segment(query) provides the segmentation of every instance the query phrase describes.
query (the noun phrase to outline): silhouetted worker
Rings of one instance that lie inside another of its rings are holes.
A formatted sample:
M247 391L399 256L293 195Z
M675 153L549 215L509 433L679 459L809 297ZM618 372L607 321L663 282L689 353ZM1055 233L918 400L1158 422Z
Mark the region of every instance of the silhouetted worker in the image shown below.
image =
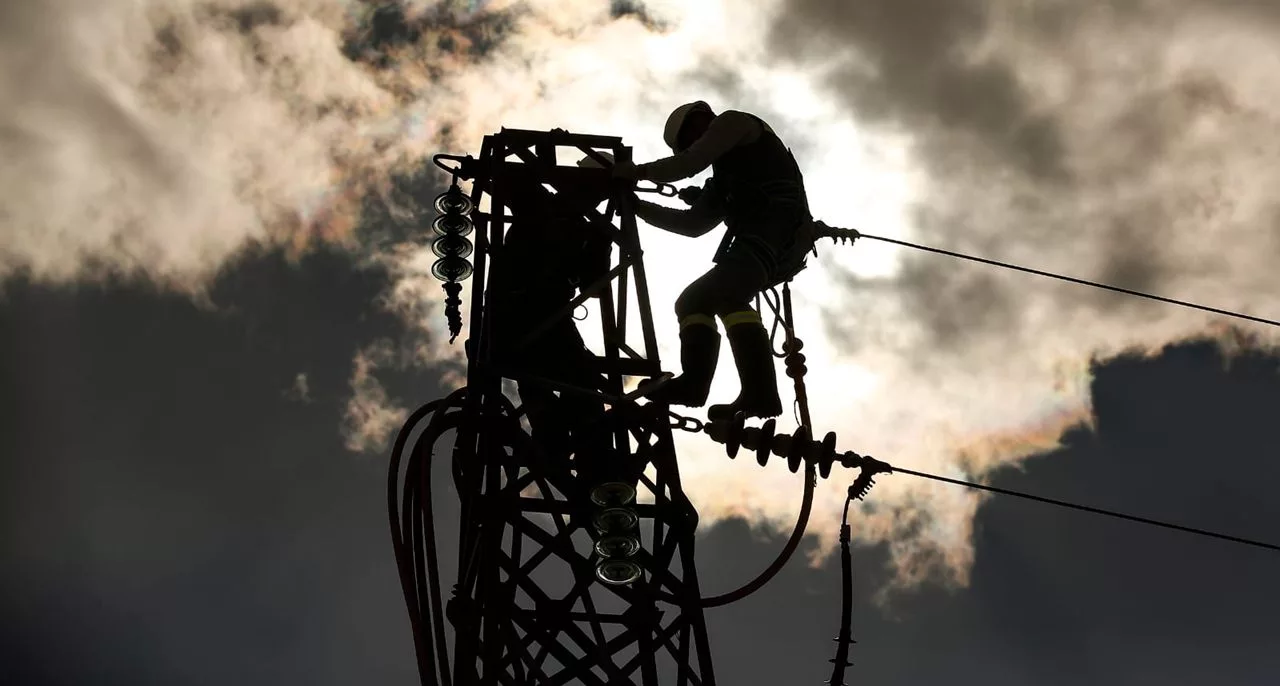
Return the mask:
M684 236L699 237L724 222L727 228L711 269L684 289L674 305L680 327L682 374L649 395L652 401L694 407L705 405L717 363L720 339L715 317L722 319L740 379L741 393L731 404L710 406L707 417L712 421L729 419L739 411L750 417L773 417L782 413L769 335L751 303L756 294L790 279L805 267L806 252L814 245L808 229L812 221L801 172L791 152L763 119L744 112L729 110L716 115L706 102L698 101L675 108L665 124L664 139L675 155L643 165L616 163L613 175L627 179L671 182L691 177L711 166L714 175L701 190L685 189L680 196L693 206L682 211L637 199L637 216L653 226Z
M556 459L574 453L574 462L585 479L595 466L586 462L603 454L610 438L603 421L604 402L588 395L555 389L542 383L541 379L599 392L603 380L592 353L587 348L572 317L559 318L537 338L526 343L525 337L572 301L579 287L586 287L609 271L610 240L590 228L568 201L555 202L534 183L512 184L505 199L524 213L538 219L513 222L507 232L501 252L495 257L495 267L488 291L488 303L495 329L491 330L494 360L499 360L505 376L518 379L517 386L530 423L533 438Z

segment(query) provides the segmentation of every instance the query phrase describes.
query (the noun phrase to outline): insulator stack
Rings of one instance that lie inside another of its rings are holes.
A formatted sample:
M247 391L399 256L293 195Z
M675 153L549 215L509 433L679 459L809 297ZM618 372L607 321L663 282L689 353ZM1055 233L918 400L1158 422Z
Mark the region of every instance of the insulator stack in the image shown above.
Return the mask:
M870 481L870 476L875 473L892 471L888 465L869 456L863 456L851 451L837 453L835 432L829 432L820 440L813 439L808 429L802 425L789 435L776 433L776 422L772 419L767 420L762 427L746 427L744 417L740 415L730 422L710 422L705 429L712 439L725 444L729 458L735 458L741 448L746 448L755 452L757 462L762 466L766 465L771 456L784 458L790 471L796 473L802 464L813 463L822 479L829 476L833 465L837 463L846 468L859 468L863 470L855 484L864 480ZM870 488L869 482L862 491Z
M801 352L803 345L803 341L798 338L791 338L783 344L785 371L788 377L794 380L802 378L807 373L806 358Z
M591 499L596 508L593 521L599 537L594 546L598 560L596 564L596 576L602 583L616 586L629 584L642 577L643 569L632 559L639 551L641 546L638 536L638 517L633 507L635 500L635 489L623 482L607 482L595 486L591 492Z
M445 312L451 336L451 342L460 334L462 322L461 309L461 283L472 275L472 264L467 258L472 254L474 246L467 236L475 229L469 215L475 205L460 189L455 178L451 187L435 199L435 207L439 215L434 221L432 227L436 236L432 242L432 251L438 258L432 267L432 275L444 282L443 286L447 295Z

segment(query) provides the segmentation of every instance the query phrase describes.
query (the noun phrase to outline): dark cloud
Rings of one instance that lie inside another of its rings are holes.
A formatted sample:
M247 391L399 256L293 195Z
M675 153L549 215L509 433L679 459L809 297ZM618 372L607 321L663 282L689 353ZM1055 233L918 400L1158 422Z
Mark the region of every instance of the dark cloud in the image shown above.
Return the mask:
M438 216L434 204L436 196L447 189L447 181L442 181L439 171L434 165L423 164L403 171L391 173L383 193L365 196L362 206L361 240L368 245L390 245L423 240L426 227Z
M977 56L973 53L992 26L991 4L975 0L940 3L929 0L875 0L868 2L831 2L827 0L796 0L785 3L767 38L766 49L782 60L813 64L825 73L824 84L864 121L907 127L913 134L942 136L950 139L972 137L1006 163L1036 177L1046 179L1064 176L1062 141L1054 117L1038 111L1031 97L1024 91L1011 64L999 58Z
M346 32L343 51L348 58L386 69L398 67L400 60L395 51L415 46L428 37L434 40L439 51L474 57L481 57L500 44L513 30L516 11L469 11L461 7L468 3L452 2L437 3L424 11L414 11L409 2L366 2L361 19Z
M383 460L354 457L343 450L339 426L355 353L374 341L404 337L404 325L373 308L389 277L337 252L308 253L295 265L274 252L249 252L223 270L212 290L213 310L139 283L110 281L103 288L54 288L11 279L0 302L0 522L8 558L0 573L8 604L0 617L0 664L21 683L411 683L416 680L406 618L386 534ZM972 587L960 591L927 587L870 605L891 576L884 549L857 550L855 635L850 683L1063 684L1270 683L1276 676L1277 562L1264 553L998 498L979 510ZM1230 358L1210 344L1171 347L1155 359L1131 358L1097 364L1093 392L1099 432L1072 431L1059 452L1030 459L1025 472L998 474L996 484L1268 539L1280 538L1273 495L1277 359L1250 351ZM1094 225L1070 221L986 224L961 210L1006 191L1025 218L1061 207L1052 173L1062 119L1033 136L1037 112L998 60L968 68L906 64L905 48L876 41L931 41L923 49L960 52L991 23L984 9L912 3L875 14L868 5L840 10L869 23L851 34L875 47L865 53L909 78L899 85L856 74L847 78L859 92L901 98L872 105L867 116L916 126L934 169L971 173L955 185L939 186L937 214L922 222L931 236L953 235L964 248L991 254L1007 245L1056 248L1098 229L1123 252L1079 266L1134 283L1154 282L1167 263L1135 260L1149 237L1110 214ZM721 683L817 683L827 677L838 618L836 566L808 569L797 558L773 584L743 603L708 613ZM990 273L955 265L925 269L927 257L906 266L910 302L935 335L929 347L1008 334L1013 298ZM766 566L782 541L732 521L703 533L698 548L705 592L727 591ZM1196 118L1177 109L1149 140L1138 114L1167 100L1133 102L1103 119L1133 123L1134 157L1166 156ZM402 240L422 203L410 175L365 208L382 239ZM352 41L370 64L414 39L415 19L393 13ZM391 397L412 404L441 394L426 373L386 380ZM455 519L449 487L441 487L441 547L452 551ZM946 79L967 80L1009 111L992 109ZM940 94L962 99L952 112L930 113ZM1141 201L1119 216L1168 213ZM289 399L303 373L310 403ZM979 173L991 159L1012 179Z
M1114 248L1104 258L1102 270L1098 276L1100 281L1117 287L1146 292L1157 290L1168 272L1161 263L1161 254L1150 249L1153 240L1158 240L1159 230L1155 228L1162 223L1159 209L1155 208L1142 224L1124 221L1118 223L1113 227L1114 235L1109 244ZM1095 296L1094 302L1098 307L1145 306L1150 304L1130 297L1118 296L1105 290L1090 293Z
M353 353L371 339L397 335L399 323L369 314L386 276L358 269L346 256L320 253L292 265L275 253L247 256L228 268L213 290L214 311L134 282L89 289L49 288L11 279L0 309L0 469L6 563L0 572L8 603L0 625L5 673L24 683L217 684L415 682L412 648L386 530L384 460L356 458L342 450L337 424ZM883 548L855 548L855 638L847 682L997 684L1269 683L1280 671L1276 651L1280 557L1264 552L1000 497L983 504L976 522L976 564L969 589L921 588L873 603L891 576ZM1210 342L1174 346L1155 356L1098 361L1092 391L1097 431L1073 430L1061 449L994 478L996 485L1264 539L1280 539L1275 498L1279 358L1255 352L1245 338L1231 355ZM772 583L744 602L707 612L719 681L734 684L819 683L828 677L839 617L837 564L808 568L800 554ZM697 560L705 594L729 591L767 566L783 541L731 520L700 534ZM438 491L443 572L450 579L456 515L451 487ZM397 379L390 392L414 404L442 394L427 374ZM307 374L311 404L286 398L300 371Z
M249 33L259 26L273 26L282 24L284 20L284 12L277 6L271 2L264 1L246 4L240 7L228 10L227 13L236 23L241 32Z
M1270 648L1280 637L1271 617L1280 609L1280 594L1269 580L1280 572L1280 556L1264 551L997 496L981 506L976 521L976 562L970 588L951 591L930 587L891 597L886 608L871 604L886 576L882 551L854 548L854 648L846 683L993 685L1012 684L1267 683L1280 673L1280 660ZM1275 542L1280 539L1280 508L1269 494L1280 468L1269 454L1279 435L1271 418L1280 405L1277 357L1252 351L1230 357L1211 342L1168 347L1158 358L1130 357L1098 363L1092 390L1098 429L1069 431L1060 450L1030 459L1025 470L998 474L994 485ZM820 682L828 677L838 623L838 569L833 563L816 570L793 564L755 597L709 615L719 678L726 683ZM706 534L699 549L705 591L723 591L767 564L781 539L763 540L735 522Z
M645 3L635 0L610 0L610 19L630 18L638 21L650 31L658 32L670 29L670 24L655 16L646 8Z
M385 273L359 269L348 255L318 251L292 263L276 252L246 256L230 265L211 290L212 310L141 283L119 281L103 287L57 288L10 280L0 312L0 389L5 550L3 640L4 673L19 683L201 683L413 681L412 666L373 657L381 651L412 653L402 616L389 611L400 595L384 529L382 467L346 453L338 430L354 353L373 339L404 336L402 324L370 307L387 283ZM388 387L393 398L437 394L431 376L409 373ZM307 374L310 404L286 398L299 373Z
M925 344L935 349L951 351L962 349L974 339L1008 330L1014 319L1015 310L1011 292L1006 283L1008 276L967 264L938 264L934 261L914 261L907 264L896 280L898 285L904 287L908 297L904 303L920 321L924 322L929 335Z
M1273 135L1280 112L1260 94L1275 89L1269 72L1255 66L1274 60L1278 25L1273 3L1134 0L1088 3L1041 0L1025 3L790 0L774 15L765 47L771 57L808 72L862 132L901 134L917 177L904 226L870 226L855 215L833 219L872 233L1139 291L1248 312L1262 311L1275 287L1276 146ZM842 294L826 298L825 323L843 354L886 370L886 375L920 386L962 387L995 382L1030 397L1057 383L1042 370L1069 358L1083 360L1095 351L1159 345L1204 325L1204 318L1184 309L988 267L951 264L954 259L895 247L898 269L891 278L869 280L826 266ZM1011 427L1039 418L1008 413L1000 410Z

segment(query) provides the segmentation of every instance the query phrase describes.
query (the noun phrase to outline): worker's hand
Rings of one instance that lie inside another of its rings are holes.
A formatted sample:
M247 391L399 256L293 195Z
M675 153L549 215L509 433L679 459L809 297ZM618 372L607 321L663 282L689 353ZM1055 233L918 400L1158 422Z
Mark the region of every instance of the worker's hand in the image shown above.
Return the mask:
M695 204L704 191L703 187L695 186L689 186L679 190L677 195L682 201L691 206Z
M640 180L640 174L637 166L633 162L625 161L615 161L612 172L613 177L621 179L633 181Z
M604 168L604 166L594 158L590 156L586 156L577 162L577 166L583 168ZM611 164L613 164L613 155L607 152L598 152L597 154L606 160Z

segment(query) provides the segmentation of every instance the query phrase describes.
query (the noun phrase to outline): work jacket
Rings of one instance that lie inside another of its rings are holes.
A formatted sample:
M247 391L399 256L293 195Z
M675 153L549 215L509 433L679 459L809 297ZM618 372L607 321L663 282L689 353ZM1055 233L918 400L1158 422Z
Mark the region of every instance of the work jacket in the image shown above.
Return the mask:
M812 221L802 175L794 156L768 124L755 115L730 110L716 117L704 135L687 150L674 156L639 166L640 177L663 183L696 175L710 166L714 172L690 210L680 210L642 201L637 205L637 215L647 223L681 235L702 236L723 221L727 229L716 255L717 261L731 250L749 250L760 258L770 270L790 271L798 257L801 264L811 243L805 230Z

